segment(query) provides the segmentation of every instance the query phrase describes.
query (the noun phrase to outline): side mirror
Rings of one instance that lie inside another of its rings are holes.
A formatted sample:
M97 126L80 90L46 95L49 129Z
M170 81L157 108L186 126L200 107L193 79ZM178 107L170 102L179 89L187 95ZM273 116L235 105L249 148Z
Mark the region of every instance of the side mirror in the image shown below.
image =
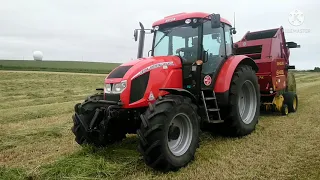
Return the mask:
M232 34L236 34L237 32L234 27L233 29L232 27Z
M220 28L221 27L220 14L215 14L211 15L211 28Z
M138 30L134 30L134 40L137 41L138 37Z

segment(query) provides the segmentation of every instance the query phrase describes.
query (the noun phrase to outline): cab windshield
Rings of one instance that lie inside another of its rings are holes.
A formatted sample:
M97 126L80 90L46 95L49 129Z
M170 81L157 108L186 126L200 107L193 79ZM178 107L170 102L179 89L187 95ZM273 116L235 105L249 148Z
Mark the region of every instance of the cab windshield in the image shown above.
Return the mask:
M155 32L153 48L153 56L159 56L178 55L190 61L194 61L199 57L198 54L200 54L198 47L201 42L198 37L199 33L202 37L202 50L207 52L209 60L216 59L212 56L219 56L223 54L224 47L221 46L221 42L223 42L223 29L221 28L212 29L211 26L210 21L205 21L204 23L200 23L192 24L194 23L187 24L183 21L166 27L161 27Z
M183 48L183 50L188 50L186 49L194 50L188 54L189 58L196 59L198 52L198 42L199 24L194 25L186 24L183 21L183 24L177 25L169 27L160 28L156 31L155 32L155 37L153 48L153 56L159 56L178 55L183 56L187 53L184 51L179 51L179 49Z

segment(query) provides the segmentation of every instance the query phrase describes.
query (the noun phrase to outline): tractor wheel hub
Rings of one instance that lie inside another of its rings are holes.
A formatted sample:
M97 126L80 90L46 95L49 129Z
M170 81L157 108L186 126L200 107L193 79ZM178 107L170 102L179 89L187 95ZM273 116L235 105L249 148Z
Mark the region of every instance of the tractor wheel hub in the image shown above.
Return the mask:
M172 140L177 140L180 135L180 131L179 127L172 125L169 127L169 136L168 134L169 141Z

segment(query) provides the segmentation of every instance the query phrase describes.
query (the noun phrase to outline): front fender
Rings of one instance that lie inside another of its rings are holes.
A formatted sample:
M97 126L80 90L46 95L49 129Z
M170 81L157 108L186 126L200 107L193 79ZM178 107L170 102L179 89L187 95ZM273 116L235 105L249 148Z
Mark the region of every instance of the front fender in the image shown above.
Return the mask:
M257 73L258 71L258 67L254 61L254 60L246 56L242 55L238 55L228 58L226 61L223 65L218 74L217 77L214 88L215 93L216 93L219 104L224 104L225 106L228 102L229 93L230 85L233 75L236 69L239 65L246 65L251 66Z
M216 93L223 93L229 90L231 81L236 68L241 64L243 64L251 66L256 72L258 71L258 67L254 61L250 58L246 56L242 55L236 55L238 56L233 56L226 60L226 61L220 70L217 77L215 85L214 90Z

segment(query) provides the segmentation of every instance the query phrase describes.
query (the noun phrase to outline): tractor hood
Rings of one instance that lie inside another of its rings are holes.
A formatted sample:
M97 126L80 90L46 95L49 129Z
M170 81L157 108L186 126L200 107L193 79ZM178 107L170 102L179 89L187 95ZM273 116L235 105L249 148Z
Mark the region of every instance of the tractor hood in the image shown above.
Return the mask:
M179 57L175 56L156 56L158 57L154 57L142 58L130 61L122 64L118 67L113 70L105 79L105 83L118 83L124 80L128 81L133 79L139 76L149 72L152 70L156 69L161 70L159 69L167 70L179 68L181 68L181 61Z
M105 80L104 90L105 94L105 99L111 101L121 101L123 105L123 108L129 108L144 107L148 105L148 102L152 100L158 96L160 92L159 88L164 88L168 87L173 88L182 88L182 73L181 68L182 66L180 58L177 56L158 56L156 57L141 58L123 64L113 70Z

